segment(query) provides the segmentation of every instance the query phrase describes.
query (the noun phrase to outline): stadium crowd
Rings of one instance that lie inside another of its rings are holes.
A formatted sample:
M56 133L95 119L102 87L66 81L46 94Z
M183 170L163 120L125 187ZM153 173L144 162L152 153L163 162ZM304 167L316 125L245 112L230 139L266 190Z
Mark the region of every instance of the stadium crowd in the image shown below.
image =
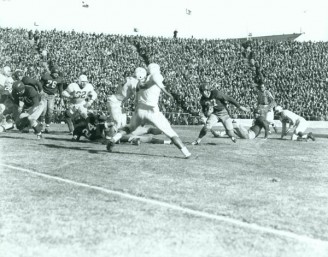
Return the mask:
M328 93L328 42L267 41L252 40L245 43L239 40L214 40L150 37L79 33L73 31L67 32L53 30L49 31L29 31L22 29L0 28L0 67L9 66L13 70L20 69L24 71L27 76L39 79L44 72L52 66L57 66L66 84L73 82L81 74L86 74L98 94L98 98L95 102L93 108L99 110L106 111L106 103L108 95L113 93L118 85L124 84L126 77L131 75L137 66L145 67L148 63L155 62L160 64L166 87L174 97L174 101L163 95L160 100L160 108L173 124L198 124L201 107L199 103L200 94L198 89L201 81L208 81L215 87L234 98L244 105L252 107L256 106L257 96L257 90L254 84L254 79L259 69L265 81L266 86L274 95L276 102L283 107L291 110L309 120L328 120L328 107L327 103ZM231 108L231 115L235 118L250 118L248 114L242 113L237 109ZM124 105L129 113L134 109L133 98ZM61 122L61 111L56 109L55 122Z

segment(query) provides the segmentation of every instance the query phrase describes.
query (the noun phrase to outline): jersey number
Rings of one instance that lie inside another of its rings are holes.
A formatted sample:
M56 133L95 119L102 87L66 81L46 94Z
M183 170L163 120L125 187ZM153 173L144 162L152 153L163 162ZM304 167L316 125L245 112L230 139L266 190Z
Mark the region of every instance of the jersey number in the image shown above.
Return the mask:
M92 134L91 131L96 130L96 126L95 126L90 123L88 123L88 129L86 128L82 130L82 133L88 138L90 138Z
M75 93L75 97L78 98L85 98L87 92L85 91L76 91Z
M51 88L56 88L57 84L57 81L55 80L48 80L46 86L46 87Z

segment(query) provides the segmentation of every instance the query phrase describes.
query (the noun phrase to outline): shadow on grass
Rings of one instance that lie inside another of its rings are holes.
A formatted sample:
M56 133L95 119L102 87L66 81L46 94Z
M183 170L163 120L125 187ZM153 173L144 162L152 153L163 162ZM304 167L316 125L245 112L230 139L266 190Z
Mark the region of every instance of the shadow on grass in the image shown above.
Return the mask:
M111 154L130 155L138 155L142 156L159 157L170 158L179 159L186 159L183 157L175 156L159 155L144 153L126 152L122 152L118 151L108 152L107 150L103 150L87 149L90 147L68 146L59 145L49 144L40 144L42 145L49 148L58 149L77 150L78 151L86 151L93 154L97 154L102 153ZM126 144L126 146L130 146L130 144Z

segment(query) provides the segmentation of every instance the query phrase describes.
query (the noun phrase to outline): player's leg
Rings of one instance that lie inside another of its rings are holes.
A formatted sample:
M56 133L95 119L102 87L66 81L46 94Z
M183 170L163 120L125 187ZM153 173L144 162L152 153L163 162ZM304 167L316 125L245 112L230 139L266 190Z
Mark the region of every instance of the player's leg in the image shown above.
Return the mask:
M121 116L123 116L121 104L122 102L117 100L115 96L110 96L108 99L107 105L107 109L110 115L111 121L114 125L114 130L115 128L116 132L123 126L124 122L124 117ZM126 125L126 120L125 123Z
M14 128L14 124L12 120L8 121L4 122L6 123L1 124L0 128L0 132L4 132L6 131Z
M219 117L222 123L225 128L227 134L234 143L236 143L236 134L235 136L232 120L228 114L224 114L226 115L223 115Z
M218 122L218 118L215 114L211 114L206 121L205 125L202 128L197 139L193 142L191 143L194 145L198 145L201 141L203 137L207 134L207 132L211 130L214 125Z
M273 109L269 109L266 114L266 119L270 124L273 128L276 134L277 132L278 134L278 130L276 126L275 127L274 118L274 114Z
M40 118L39 118L42 125L45 125L45 119L48 109L48 98L46 97L42 97L42 100L40 100L44 102L44 107L42 108L44 108L40 116Z
M29 114L28 119L32 128L37 136L38 140L39 139L43 136L41 135L42 125L38 120L44 109L45 102L42 100L39 105L29 110L28 113Z
M212 133L214 137L219 138L225 137L227 135L226 131L214 130L212 127L211 132Z
M72 141L79 141L81 136L83 135L83 130L86 128L87 124L85 121L81 121L80 123L76 124L76 125L73 131Z
M65 110L64 114L65 120L67 124L69 130L69 134L73 134L74 129L73 120L72 122L73 110L71 108L67 108L69 109Z
M308 127L308 122L303 118L301 119L299 119L297 126L296 126L294 134L296 134L297 138L297 140L308 139L312 139L310 140L315 141L315 138L312 132L310 132L307 134L304 133L304 132Z
M45 133L49 133L49 130L50 124L52 120L54 110L55 100L55 95L48 95L47 100L47 108L46 106L47 111L45 115L45 126L46 126L44 131Z
M106 135L106 147L109 152L111 152L112 151L114 146L124 135L129 134L142 124L143 116L144 118L144 113L138 107L137 109L134 113L131 119L130 124L122 128L116 133L112 136Z
M234 132L239 138L244 139L249 139L249 134L247 129L240 124L239 125L238 123L233 126L234 128L233 130Z
M191 154L174 130L172 128L170 124L163 114L162 112L150 110L147 113L146 118L147 120L164 133L167 137L171 139L172 143L183 153L186 158L190 158Z

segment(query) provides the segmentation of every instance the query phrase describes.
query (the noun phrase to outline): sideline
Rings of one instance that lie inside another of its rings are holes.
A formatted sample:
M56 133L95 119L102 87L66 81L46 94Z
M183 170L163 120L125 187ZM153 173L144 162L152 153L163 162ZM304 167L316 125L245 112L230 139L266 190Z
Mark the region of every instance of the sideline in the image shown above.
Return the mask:
M280 237L284 237L292 239L312 245L324 247L328 249L328 241L313 238L303 235L296 234L289 231L280 230L268 227L258 225L254 223L249 223L235 219L220 215L213 214L184 207L160 201L147 198L141 197L131 194L109 189L104 188L97 186L93 186L85 183L77 182L72 180L45 174L31 170L6 164L0 163L0 166L19 171L25 172L30 174L48 179L54 180L77 186L94 190L132 200L149 204L158 206L188 214L208 219L210 219L228 223L237 226L257 231L264 233L272 234Z

